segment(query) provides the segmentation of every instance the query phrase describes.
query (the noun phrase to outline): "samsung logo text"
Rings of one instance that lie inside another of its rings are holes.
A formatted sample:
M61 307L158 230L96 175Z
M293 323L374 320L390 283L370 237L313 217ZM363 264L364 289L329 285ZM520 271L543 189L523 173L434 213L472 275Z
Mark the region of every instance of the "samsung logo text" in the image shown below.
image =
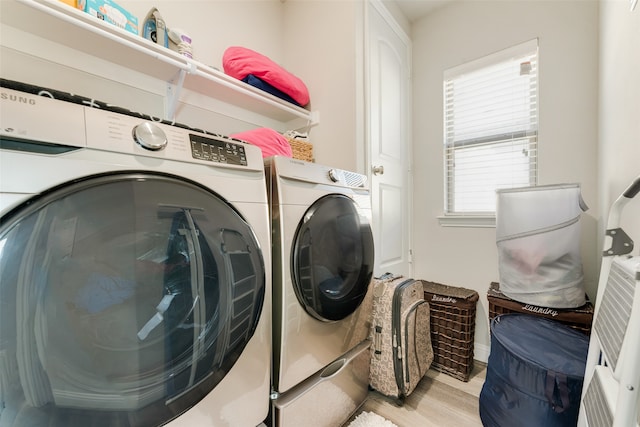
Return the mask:
M31 105L36 105L36 100L33 98L26 97L7 93L6 92L2 92L1 94L0 92L0 99L15 102Z

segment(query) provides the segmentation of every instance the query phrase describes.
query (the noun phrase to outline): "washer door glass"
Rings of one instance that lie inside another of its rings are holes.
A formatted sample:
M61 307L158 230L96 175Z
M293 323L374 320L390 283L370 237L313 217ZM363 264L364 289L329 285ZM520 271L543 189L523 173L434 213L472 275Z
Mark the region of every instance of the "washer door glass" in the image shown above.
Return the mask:
M265 273L263 259L254 233L236 210L210 190L179 177L145 172L95 176L59 187L20 206L3 217L0 226L0 425L39 425L43 418L47 426L152 426L164 424L201 400L231 369L256 329L265 294Z
M294 290L299 301L308 313L322 321L335 321L343 319L355 311L364 299L372 277L374 258L373 237L368 219L362 214L354 201L348 196L333 194L319 199L307 210L295 234L292 250L292 274Z

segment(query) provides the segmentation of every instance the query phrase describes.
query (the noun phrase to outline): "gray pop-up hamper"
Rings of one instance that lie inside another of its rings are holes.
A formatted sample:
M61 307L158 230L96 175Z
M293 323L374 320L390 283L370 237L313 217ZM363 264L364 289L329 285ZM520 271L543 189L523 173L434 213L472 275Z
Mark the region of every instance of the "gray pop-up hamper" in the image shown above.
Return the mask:
M479 399L479 412L484 427L576 427L584 378L589 339L586 335L558 322L525 314L513 313L498 316L491 321L491 349L487 366L486 377Z
M505 295L514 300L539 306L555 308L573 308L583 306L586 302L580 248L580 217L582 212L588 209L581 196L579 184L560 184L554 185L498 190L496 210L496 241L498 252L499 273L501 290Z

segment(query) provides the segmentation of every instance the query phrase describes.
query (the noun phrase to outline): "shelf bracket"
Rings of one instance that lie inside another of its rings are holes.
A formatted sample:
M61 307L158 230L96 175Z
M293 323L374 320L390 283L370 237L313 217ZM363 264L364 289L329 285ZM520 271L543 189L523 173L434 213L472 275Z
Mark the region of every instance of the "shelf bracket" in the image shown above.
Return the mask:
M167 101L165 113L165 119L173 122L177 111L177 107L181 92L182 91L186 75L194 73L196 68L195 64L189 62L189 68L185 69L180 69L175 78L167 82L166 97Z
M306 120L299 118L287 122L287 129L309 134L311 128L312 128L318 125L320 121L319 115L319 111L311 111L308 118Z

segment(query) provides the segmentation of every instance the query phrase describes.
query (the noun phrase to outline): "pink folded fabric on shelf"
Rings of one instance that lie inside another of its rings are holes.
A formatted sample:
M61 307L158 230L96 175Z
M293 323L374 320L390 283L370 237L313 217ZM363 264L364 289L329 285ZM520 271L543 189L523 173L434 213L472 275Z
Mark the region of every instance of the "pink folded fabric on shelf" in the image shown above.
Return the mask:
M237 46L233 46L226 49L223 55L223 68L225 73L240 80L245 79L248 75L252 75L265 82L289 96L297 103L301 106L306 106L310 100L308 89L303 81L276 63L266 56L247 48Z
M263 158L279 155L288 157L292 157L292 150L291 146L283 135L272 129L268 128L257 128L252 130L231 134L230 137L242 140L259 147L262 151Z

